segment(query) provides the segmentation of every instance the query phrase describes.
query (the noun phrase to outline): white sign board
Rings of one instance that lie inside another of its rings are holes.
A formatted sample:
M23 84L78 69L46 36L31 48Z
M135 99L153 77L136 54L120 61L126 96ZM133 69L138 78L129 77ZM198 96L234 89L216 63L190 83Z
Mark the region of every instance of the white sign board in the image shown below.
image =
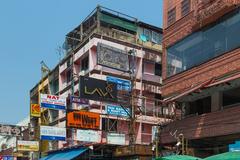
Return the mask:
M17 147L18 151L39 151L39 142L37 141L26 141L18 140L17 143Z
M65 141L66 137L66 128L62 128L50 126L40 126L40 130L41 140L54 140Z
M77 135L76 140L79 141L91 142L100 143L101 141L101 133L100 131L88 130L77 130Z
M107 138L107 143L110 144L121 145L125 145L125 134L110 133L108 133Z
M66 108L66 98L60 97L55 95L41 94L40 97L40 106L43 108L54 109L61 110L65 110Z

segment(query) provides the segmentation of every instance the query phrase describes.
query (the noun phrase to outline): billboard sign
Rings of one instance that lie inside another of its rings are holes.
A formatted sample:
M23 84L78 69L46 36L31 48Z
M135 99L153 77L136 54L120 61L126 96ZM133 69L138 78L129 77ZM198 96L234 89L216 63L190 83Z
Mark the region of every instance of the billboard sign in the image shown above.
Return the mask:
M121 145L125 145L125 134L112 133L108 133L107 136L107 142L108 144Z
M130 112L129 108L125 108L127 109L125 110L120 106L107 104L106 106L107 110L107 114L111 115L118 116L128 117Z
M14 160L14 157L12 156L0 156L0 160Z
M89 105L89 101L87 99L83 99L79 97L75 96L71 96L71 103L74 103L82 105Z
M66 98L60 97L55 95L41 94L40 99L40 103L42 108L54 109L61 110L65 110L66 108Z
M37 141L26 141L18 140L17 143L17 150L20 151L35 151L35 152L39 151L39 142Z
M78 141L90 142L99 143L101 142L101 131L87 130L77 130L77 134L76 139Z
M84 77L82 76L81 75L79 84L80 88L80 98L88 99L91 100L113 102L117 102L117 85L114 83L108 82L101 80L96 79L88 77Z
M31 104L30 112L31 110L30 115L33 117L40 117L41 115L40 105L38 104Z
M100 125L100 114L91 112L81 111L74 111L67 113L67 127L77 128L92 129L99 129Z
M127 51L121 50L117 48L100 43L98 43L97 48L97 64L111 68L126 72L130 71L129 70L129 61Z
M41 140L54 140L65 141L66 137L66 128L62 128L50 126L40 126L40 130Z
M118 84L117 85L117 90L121 90L130 92L131 90L131 82L128 80L126 80L110 76L106 76L108 77L106 78L107 82L110 82Z
M20 126L8 125L4 125L0 124L0 135L7 136L21 136L21 128Z

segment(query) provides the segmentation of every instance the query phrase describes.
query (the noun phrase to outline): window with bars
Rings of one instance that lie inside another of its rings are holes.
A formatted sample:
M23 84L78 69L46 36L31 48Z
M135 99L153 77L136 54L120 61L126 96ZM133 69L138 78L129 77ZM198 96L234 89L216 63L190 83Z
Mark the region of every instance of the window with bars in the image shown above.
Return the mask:
M172 24L176 21L176 7L168 11L168 26Z
M190 4L191 6L191 1L189 0L183 0L181 4L181 13L182 17L186 15L190 12L190 6L191 8Z

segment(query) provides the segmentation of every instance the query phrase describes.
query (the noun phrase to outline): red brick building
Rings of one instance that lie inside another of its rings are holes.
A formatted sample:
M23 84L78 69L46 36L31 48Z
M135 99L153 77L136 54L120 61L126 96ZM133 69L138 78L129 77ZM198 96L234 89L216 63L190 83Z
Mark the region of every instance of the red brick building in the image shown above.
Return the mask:
M162 95L164 96L166 104L175 104L182 110L180 119L166 126L163 130L161 136L161 142L165 145L176 145L176 139L173 134L177 135L181 133L189 140L189 147L192 154L203 157L209 155L220 153L228 150L228 144L240 139L240 57L240 9L237 1L231 0L164 0L163 51L163 82Z

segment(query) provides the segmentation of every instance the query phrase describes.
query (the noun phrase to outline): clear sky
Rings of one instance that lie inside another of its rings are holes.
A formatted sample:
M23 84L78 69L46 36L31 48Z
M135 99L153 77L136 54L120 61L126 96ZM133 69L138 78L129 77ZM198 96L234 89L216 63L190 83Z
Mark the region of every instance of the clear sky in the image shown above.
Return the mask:
M80 24L83 19L99 4L108 8L110 8L135 17L142 21L161 27L162 27L162 4L163 0L0 0L0 55L1 59L0 64L0 110L0 123L9 123L14 124L26 117L29 113L29 91L39 81L41 76L40 67L40 63L42 60L52 69L58 62L59 57L57 53L57 49L63 42L66 34Z

